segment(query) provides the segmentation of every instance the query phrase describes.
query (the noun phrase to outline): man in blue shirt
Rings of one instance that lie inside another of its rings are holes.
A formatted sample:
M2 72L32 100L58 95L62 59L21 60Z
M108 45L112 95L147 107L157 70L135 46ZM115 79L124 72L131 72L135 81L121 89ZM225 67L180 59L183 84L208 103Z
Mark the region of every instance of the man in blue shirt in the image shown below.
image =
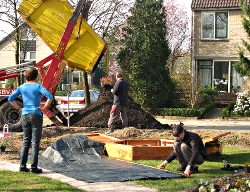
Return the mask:
M27 172L31 171L26 165L28 158L28 154L30 146L32 141L31 167L32 173L42 173L42 169L38 169L38 157L41 137L42 133L43 115L41 111L49 107L53 99L53 95L44 87L38 83L38 71L34 68L29 68L26 72L25 76L27 81L27 83L21 85L10 95L8 99L12 106L19 110L22 115L23 141L24 140L21 151L20 156L20 171ZM21 95L22 96L23 102L23 109L15 102L15 98ZM47 99L47 100L44 106L40 106L41 99L43 94Z

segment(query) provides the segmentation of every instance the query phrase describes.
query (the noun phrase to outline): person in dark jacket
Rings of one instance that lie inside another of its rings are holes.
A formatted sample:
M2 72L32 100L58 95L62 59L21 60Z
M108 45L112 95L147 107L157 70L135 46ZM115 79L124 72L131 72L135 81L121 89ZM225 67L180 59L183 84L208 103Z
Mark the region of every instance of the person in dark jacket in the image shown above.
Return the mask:
M176 158L177 157L180 164L180 167L175 170L179 171L184 171L184 175L189 178L191 174L199 172L197 164L202 164L207 157L206 150L201 138L198 134L184 130L182 124L174 125L172 134L176 137L176 140L174 144L174 150L160 166L160 169L164 169L166 165Z
M128 119L126 111L126 107L128 106L128 84L124 79L123 81L122 74L119 72L115 72L116 80L117 80L113 88L111 91L114 95L113 105L110 112L110 117L108 122L108 126L109 130L108 130L107 134L112 132L114 131L114 127L115 121L120 114L122 121L122 127L128 127Z

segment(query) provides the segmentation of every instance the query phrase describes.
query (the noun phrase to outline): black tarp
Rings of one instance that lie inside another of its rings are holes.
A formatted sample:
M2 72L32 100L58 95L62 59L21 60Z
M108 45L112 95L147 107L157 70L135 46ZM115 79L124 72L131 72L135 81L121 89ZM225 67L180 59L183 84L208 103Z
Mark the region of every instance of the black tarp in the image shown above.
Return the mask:
M150 167L145 166L122 160L108 158L108 157L104 155L104 147L102 143L97 141L90 140L86 136L80 135L75 136L67 136L56 141L42 153L39 157L39 166L57 173L60 173L75 179L84 181L89 183L96 182L117 182L133 180L146 179L154 179L177 178L183 177L184 176L176 173L169 172Z

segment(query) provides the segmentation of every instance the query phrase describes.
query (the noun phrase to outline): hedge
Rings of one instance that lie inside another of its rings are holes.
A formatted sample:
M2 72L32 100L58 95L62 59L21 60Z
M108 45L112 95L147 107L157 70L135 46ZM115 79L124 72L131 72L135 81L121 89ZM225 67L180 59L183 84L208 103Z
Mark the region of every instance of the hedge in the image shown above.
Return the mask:
M56 91L55 96L67 96L67 91Z
M214 103L210 103L199 109L187 108L159 108L146 110L153 115L158 116L177 116L190 117L194 117L201 118L208 112L214 108L215 108L216 105Z

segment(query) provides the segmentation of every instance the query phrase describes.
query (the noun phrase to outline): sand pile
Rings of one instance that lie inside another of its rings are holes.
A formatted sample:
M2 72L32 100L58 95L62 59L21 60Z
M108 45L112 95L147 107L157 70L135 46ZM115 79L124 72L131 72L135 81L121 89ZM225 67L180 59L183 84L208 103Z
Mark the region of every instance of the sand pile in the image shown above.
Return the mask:
M110 92L111 86L105 85L102 93L99 97L97 101L70 117L70 122L71 126L80 127L88 127L107 128L107 124L109 117L113 101L113 94ZM129 122L129 127L134 127L140 129L170 129L170 125L164 125L159 122L152 116L148 113L143 110L139 104L135 103L133 99L129 96L129 105L127 109L127 113ZM116 129L121 128L121 121L119 118L116 123Z

